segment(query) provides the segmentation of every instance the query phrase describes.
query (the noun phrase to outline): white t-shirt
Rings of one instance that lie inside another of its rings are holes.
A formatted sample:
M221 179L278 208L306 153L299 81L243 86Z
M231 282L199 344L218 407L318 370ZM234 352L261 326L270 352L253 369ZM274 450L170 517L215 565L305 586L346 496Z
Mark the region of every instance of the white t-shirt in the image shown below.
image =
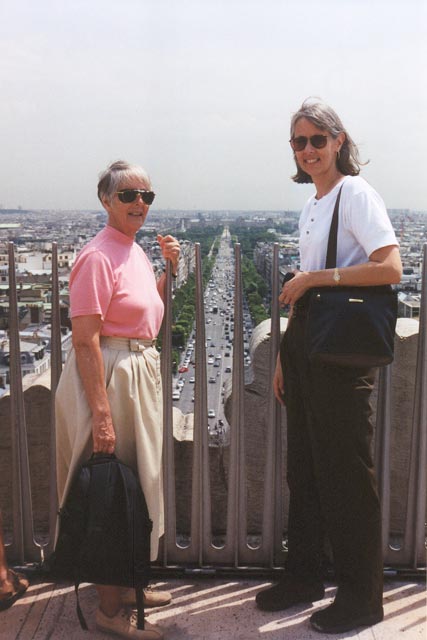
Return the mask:
M337 267L350 266L367 262L371 254L376 250L385 246L398 245L398 243L383 201L377 192L360 176L346 176L326 195L318 200L313 196L309 198L302 211L299 223L300 239L299 246L302 272L325 269L326 254L330 227L335 203L339 188L343 185L340 199L337 244Z

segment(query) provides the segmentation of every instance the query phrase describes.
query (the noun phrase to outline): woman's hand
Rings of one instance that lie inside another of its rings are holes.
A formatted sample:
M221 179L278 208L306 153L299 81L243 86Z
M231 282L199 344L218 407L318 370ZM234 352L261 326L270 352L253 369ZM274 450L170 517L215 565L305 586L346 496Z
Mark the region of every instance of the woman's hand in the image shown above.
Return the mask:
M157 236L157 241L159 242L162 253L164 260L169 259L172 264L172 273L176 276L180 254L180 245L178 240L171 235L163 236L159 234Z
M284 378L281 364L280 359L280 355L278 354L276 362L276 366L274 375L273 380L273 390L276 398L281 405L285 407L285 403L283 399L284 387Z
M92 415L93 452L114 453L116 437L112 421L110 408L105 383L105 375L103 359L100 346L100 333L102 325L101 317L96 315L74 317L72 321L72 337L79 371L85 393Z
M279 296L279 302L282 307L289 305L293 305L307 290L313 286L311 282L311 274L308 272L303 272L295 270L294 273L295 277L285 283Z
M105 416L93 416L92 423L93 449L94 453L106 453L110 454L114 452L115 448L116 437L111 417L109 414Z

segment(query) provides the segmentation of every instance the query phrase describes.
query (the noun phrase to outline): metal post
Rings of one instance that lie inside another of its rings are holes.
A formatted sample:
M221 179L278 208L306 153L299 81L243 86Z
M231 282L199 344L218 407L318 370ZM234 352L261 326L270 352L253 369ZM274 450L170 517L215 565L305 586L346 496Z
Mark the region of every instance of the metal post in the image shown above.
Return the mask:
M207 375L206 370L205 323L201 250L200 243L195 243L196 271L196 347L195 354L196 368L194 425L193 430L193 464L192 487L191 538L192 557L197 558L199 566L203 566L203 547L211 533L211 509L209 471L207 416Z
M172 287L171 264L167 259L166 264L166 279L164 293L164 301L165 307L162 332L161 368L163 393L163 433L164 437L163 446L164 507L165 517L165 539L163 549L163 565L168 565L168 556L176 549L176 506L175 483L175 472L173 426L172 403L170 390L171 386L172 360Z
M52 297L51 306L52 310L51 327L51 412L50 451L49 494L49 541L46 547L46 554L49 555L53 550L55 539L55 535L57 520L58 503L57 486L56 461L56 428L55 405L55 395L62 369L62 350L59 293L57 242L52 243Z
M234 309L233 359L232 372L232 404L231 437L228 508L227 519L227 541L229 550L232 554L232 560L235 567L239 566L239 559L244 556L247 549L246 484L246 467L244 433L244 391L243 340L243 291L241 261L241 248L240 243L235 243L235 286Z
M382 512L382 528L383 554L386 555L389 546L391 497L390 486L390 461L391 439L391 412L392 364L380 369L378 384L378 398L375 437L375 466Z
M419 334L418 339L416 374L412 438L411 446L410 469L408 488L408 504L404 545L410 553L410 561L412 568L417 568L419 562L425 565L425 534L426 506L427 428L427 310L427 244L425 244L423 255L423 268Z
M282 466L282 440L280 419L281 411L273 392L272 383L276 365L277 354L279 350L280 336L280 317L278 301L279 287L278 244L274 242L273 249L272 272L272 297L270 343L270 379L271 383L268 418L264 492L264 506L262 532L262 556L265 562L269 567L273 567L277 550L281 548L283 529L283 508L281 474Z
M12 460L13 470L13 530L14 535L10 550L10 555L19 561L40 559L40 548L34 540L28 449L22 381L18 308L15 267L14 244L10 241L9 246L9 332L10 354L10 375Z

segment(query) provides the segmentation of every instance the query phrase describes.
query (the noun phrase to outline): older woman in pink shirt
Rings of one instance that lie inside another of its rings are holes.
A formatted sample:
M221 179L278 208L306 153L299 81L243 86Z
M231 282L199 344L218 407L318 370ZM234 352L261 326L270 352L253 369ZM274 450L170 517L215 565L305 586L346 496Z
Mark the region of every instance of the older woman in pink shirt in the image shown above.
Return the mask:
M151 543L151 559L157 558L159 537L163 534L163 499L161 465L162 447L162 394L159 355L154 345L163 317L164 274L157 283L152 267L142 248L134 242L136 233L143 225L154 197L149 177L142 168L120 161L112 164L101 175L98 187L98 196L108 214L108 223L83 249L78 256L70 277L70 298L73 338L73 345L62 374L56 396L58 495L62 506L77 468L94 452L115 453L125 463L137 470L153 524ZM137 630L134 618L123 605L131 604L134 594L112 586L97 586L101 604L96 615L99 628L127 637L146 639L162 637L161 632L146 622L144 630ZM172 262L172 273L176 274L180 252L179 242L170 235L158 237L163 256ZM170 593L144 591L145 606L165 604L170 600Z

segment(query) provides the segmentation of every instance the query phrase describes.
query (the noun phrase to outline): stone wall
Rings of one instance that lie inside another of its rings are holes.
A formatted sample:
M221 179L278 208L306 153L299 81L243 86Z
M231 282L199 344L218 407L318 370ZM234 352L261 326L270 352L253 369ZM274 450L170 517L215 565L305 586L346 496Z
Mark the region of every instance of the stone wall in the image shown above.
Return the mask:
M246 459L248 534L259 534L261 530L265 488L266 450L267 435L269 427L269 406L272 389L272 384L270 376L270 320L265 320L254 329L250 343L250 351L253 379L250 384L245 385L244 408L244 423L245 455ZM285 411L281 409L282 452L286 455L286 418ZM282 488L285 506L285 514L287 518L288 491L284 472L282 478ZM225 399L225 413L229 422L231 418L232 392ZM281 318L281 331L286 329L287 319Z
M391 477L391 495L390 532L395 535L403 534L406 513L412 431L412 426L414 407L415 383L419 324L418 320L399 318L397 324L395 344L395 360L392 367L391 417L392 421L391 436L391 457L390 461Z
M24 403L26 420L33 509L34 528L37 539L43 539L47 532L49 515L49 486L50 428L50 389L45 386L34 385L24 391ZM12 521L12 466L10 396L0 398L0 468L2 472L2 479L0 483L0 507L2 511L4 527L6 532L11 531Z

